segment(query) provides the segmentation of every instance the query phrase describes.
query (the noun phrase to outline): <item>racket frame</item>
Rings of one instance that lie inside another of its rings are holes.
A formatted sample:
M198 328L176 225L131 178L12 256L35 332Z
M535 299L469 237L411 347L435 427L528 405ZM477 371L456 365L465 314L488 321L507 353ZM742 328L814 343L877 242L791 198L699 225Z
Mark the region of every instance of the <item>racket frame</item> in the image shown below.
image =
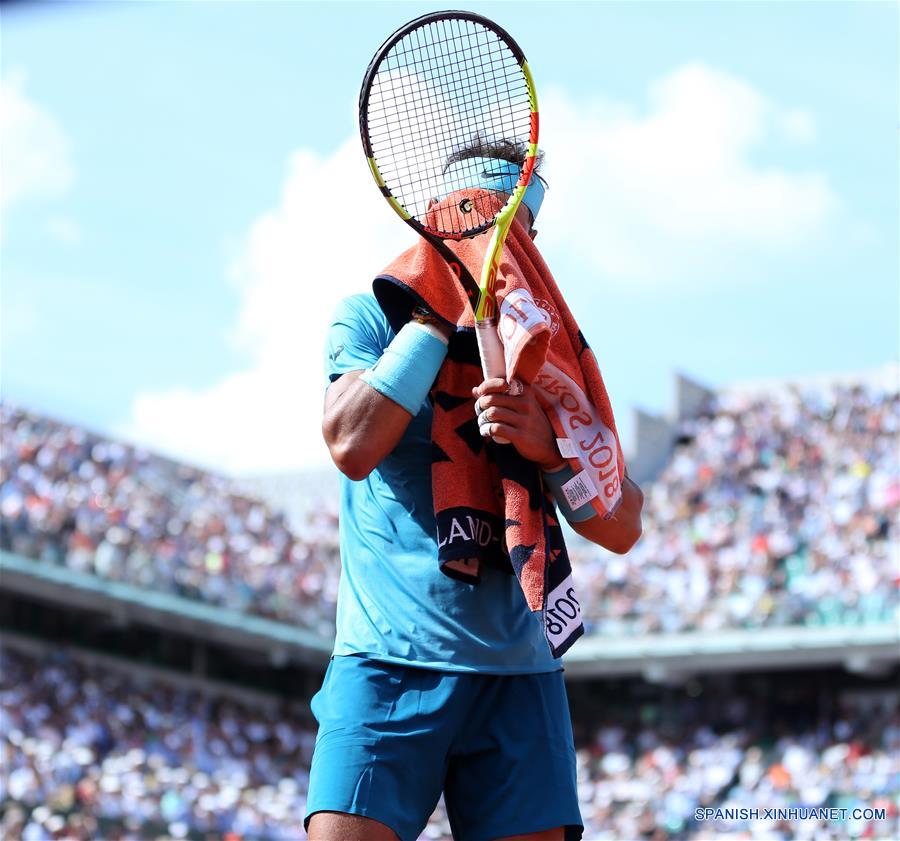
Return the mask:
M494 289L504 244L533 173L538 151L539 112L536 91L532 75L523 51L509 34L494 22L476 13L461 11L441 11L426 14L407 23L391 35L378 50L367 68L361 89L359 103L360 134L370 171L381 192L395 213L435 248L447 264L464 291L475 318L475 330L485 378L496 377L505 378L505 364L502 345L496 329L497 307ZM373 81L383 61L397 43L412 32L426 25L450 18L475 22L494 32L501 38L517 60L525 81L529 98L530 118L529 139L519 178L503 208L490 220L467 232L456 234L435 231L415 218L391 192L379 170L368 134L368 105ZM469 238L483 233L493 227L481 272L480 283L476 283L470 272L445 241Z

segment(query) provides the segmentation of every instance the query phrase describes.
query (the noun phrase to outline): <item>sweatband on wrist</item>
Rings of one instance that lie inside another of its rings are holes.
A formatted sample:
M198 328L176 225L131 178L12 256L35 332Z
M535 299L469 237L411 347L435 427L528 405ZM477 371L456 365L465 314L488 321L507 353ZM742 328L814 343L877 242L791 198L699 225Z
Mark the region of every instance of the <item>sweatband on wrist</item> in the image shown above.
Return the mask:
M579 497L584 499L585 491L575 483L575 487L569 484L568 493L565 486L576 478L576 473L567 461L565 466L559 470L551 473L546 472L542 473L545 485L549 488L557 504L560 511L568 522L584 522L598 515L590 501L590 497L586 498L576 509L571 506L570 499L577 501Z
M436 330L424 329L430 326L411 322L405 325L388 345L380 359L370 368L364 371L360 379L379 392L398 404L412 415L417 415L428 394L448 351L448 340Z

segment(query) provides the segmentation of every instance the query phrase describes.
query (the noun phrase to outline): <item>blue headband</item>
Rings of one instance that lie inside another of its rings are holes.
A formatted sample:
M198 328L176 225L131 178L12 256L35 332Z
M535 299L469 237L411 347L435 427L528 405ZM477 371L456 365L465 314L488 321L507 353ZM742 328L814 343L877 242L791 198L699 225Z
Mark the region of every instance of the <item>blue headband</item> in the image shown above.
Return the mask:
M456 191L466 189L484 189L507 194L512 193L520 175L520 167L513 162L491 157L473 157L452 163L444 173L443 198ZM537 216L545 196L545 188L540 178L533 174L522 200L531 212L533 223Z

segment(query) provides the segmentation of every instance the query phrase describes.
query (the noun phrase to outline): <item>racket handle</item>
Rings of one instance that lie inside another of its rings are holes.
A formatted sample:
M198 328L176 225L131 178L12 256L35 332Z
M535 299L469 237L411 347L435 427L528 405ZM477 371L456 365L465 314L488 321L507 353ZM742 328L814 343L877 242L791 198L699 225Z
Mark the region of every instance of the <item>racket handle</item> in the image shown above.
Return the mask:
M492 318L476 322L476 333L480 357L485 378L506 378L506 368L503 347L497 329L496 319Z
M483 372L485 379L506 377L506 368L503 348L497 329L496 319L492 318L475 322L476 334ZM494 442L500 444L509 444L508 439L491 436Z

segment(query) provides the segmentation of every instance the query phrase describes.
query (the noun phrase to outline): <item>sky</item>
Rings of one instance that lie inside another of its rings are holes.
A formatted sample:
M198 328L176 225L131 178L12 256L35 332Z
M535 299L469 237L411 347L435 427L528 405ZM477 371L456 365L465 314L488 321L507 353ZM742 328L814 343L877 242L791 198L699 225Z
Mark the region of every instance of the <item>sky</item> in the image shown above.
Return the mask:
M2 399L200 464L236 474L280 472L322 464L328 459L319 430L323 389L322 348L329 317L340 297L370 290L371 278L416 237L383 202L366 168L358 135L356 101L364 70L378 45L403 22L440 6L419 3L21 2L4 6L0 66L0 355ZM667 412L676 371L714 388L740 381L872 370L897 360L900 345L898 159L898 6L893 3L572 3L465 3L508 29L524 49L537 83L548 190L536 240L599 359L627 452L633 444L632 409Z

